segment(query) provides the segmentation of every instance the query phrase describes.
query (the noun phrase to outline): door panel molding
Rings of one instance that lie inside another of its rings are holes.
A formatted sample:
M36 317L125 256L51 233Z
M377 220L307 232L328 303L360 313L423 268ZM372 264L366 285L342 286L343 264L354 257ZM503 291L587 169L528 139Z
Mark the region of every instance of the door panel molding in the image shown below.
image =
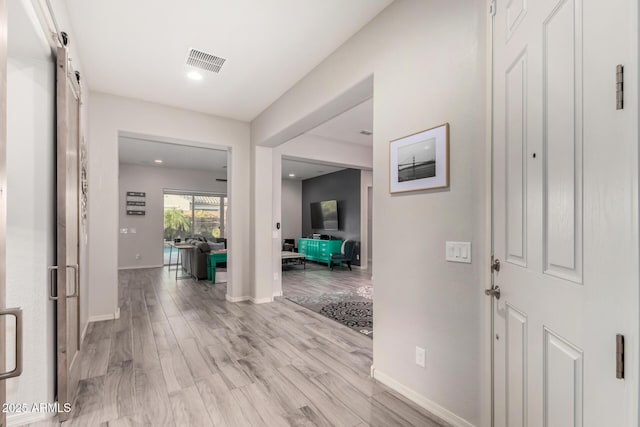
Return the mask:
M507 261L523 267L527 267L527 120L527 51L526 46L508 69L505 76L505 139L506 201L506 234Z
M524 19L527 12L527 0L510 0L506 7L506 16L507 14L506 23L506 27L507 41L512 37L517 30L519 26Z
M582 29L581 0L562 0L552 11L543 23L543 182L544 272L549 275L582 284L582 110Z
M544 370L543 379L544 389L543 393L544 411L544 426L554 426L579 427L583 425L583 351L564 338L544 326L544 356L543 364Z
M528 383L527 379L528 365L528 318L524 313L507 303L506 306L506 331L505 335L506 357L506 397L507 401L505 406L507 412L505 416L508 426L513 427L525 427L527 424L527 412L528 407L527 396L527 391Z

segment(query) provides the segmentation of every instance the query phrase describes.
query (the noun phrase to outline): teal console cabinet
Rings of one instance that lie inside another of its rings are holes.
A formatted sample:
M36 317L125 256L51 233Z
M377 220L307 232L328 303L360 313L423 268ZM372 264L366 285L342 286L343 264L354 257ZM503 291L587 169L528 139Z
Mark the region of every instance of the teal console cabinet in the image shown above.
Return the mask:
M331 255L341 253L342 240L321 240L300 238L298 241L298 252L304 254L307 261L308 260L315 261L321 263L330 264ZM342 262L336 262L336 265L340 265Z

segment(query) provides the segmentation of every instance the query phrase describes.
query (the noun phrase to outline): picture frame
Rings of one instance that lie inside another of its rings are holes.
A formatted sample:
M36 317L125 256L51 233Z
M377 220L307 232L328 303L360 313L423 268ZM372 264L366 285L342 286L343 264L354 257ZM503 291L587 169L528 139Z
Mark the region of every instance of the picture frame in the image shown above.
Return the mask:
M391 194L447 188L449 187L449 123L445 123L438 126L390 141L389 172L389 190Z

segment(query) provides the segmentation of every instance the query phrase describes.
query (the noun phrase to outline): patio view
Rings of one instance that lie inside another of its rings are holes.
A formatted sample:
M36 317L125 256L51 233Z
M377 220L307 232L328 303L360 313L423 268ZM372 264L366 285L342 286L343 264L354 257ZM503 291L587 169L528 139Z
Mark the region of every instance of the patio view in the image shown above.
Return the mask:
M164 192L164 265L169 264L169 250L168 243L178 239L183 240L192 236L202 236L210 240L226 236L227 199L225 195L179 192Z

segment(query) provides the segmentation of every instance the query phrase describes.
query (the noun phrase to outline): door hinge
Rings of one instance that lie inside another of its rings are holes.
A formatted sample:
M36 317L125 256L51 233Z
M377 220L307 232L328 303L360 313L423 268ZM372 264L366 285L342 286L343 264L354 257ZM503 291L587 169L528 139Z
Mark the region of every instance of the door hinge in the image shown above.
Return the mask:
M496 0L492 1L489 7L489 12L490 16L495 16L496 14Z
M624 364L624 335L618 334L616 337L616 379L625 379Z
M617 65L616 70L616 109L621 111L624 107L624 65Z

